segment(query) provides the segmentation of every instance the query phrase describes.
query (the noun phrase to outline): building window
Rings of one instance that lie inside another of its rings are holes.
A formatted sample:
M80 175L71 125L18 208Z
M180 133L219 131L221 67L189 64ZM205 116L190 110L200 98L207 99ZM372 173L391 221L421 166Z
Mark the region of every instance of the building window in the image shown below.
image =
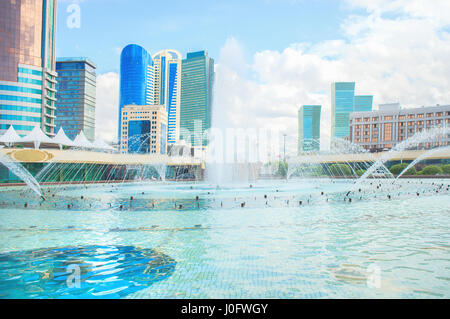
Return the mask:
M391 116L386 116L385 115L384 120L391 120L394 118Z
M392 141L392 123L385 123L384 126L384 141Z

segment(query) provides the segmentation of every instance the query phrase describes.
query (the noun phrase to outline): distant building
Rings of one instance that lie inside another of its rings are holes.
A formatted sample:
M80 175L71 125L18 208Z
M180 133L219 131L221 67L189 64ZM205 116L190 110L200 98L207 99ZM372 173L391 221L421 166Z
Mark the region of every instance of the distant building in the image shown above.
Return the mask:
M56 69L58 73L56 112L56 133L61 126L69 138L74 139L79 132L83 131L86 137L91 140L95 140L95 117L96 95L96 67L94 63L86 58L58 58L56 64Z
M398 103L380 105L379 110L370 112L355 112L350 115L350 141L372 151L380 151L384 149L390 149L398 143L407 139L424 130L428 130L435 127L446 126L450 125L450 105L442 106L425 107L408 109L402 109ZM426 141L415 146L415 148L422 149L428 149L440 146L445 146L450 145L450 135L438 136L435 139Z
M321 105L305 105L300 108L298 113L299 127L298 153L312 151L320 151L320 129L321 109Z
M373 97L372 95L359 95L355 96L355 82L336 82L332 83L331 94L331 109L332 113L331 120L331 137L348 139L350 134L349 121L349 114L356 111L372 111Z
M154 105L154 70L152 57L145 49L138 45L134 44L130 44L123 49L121 54L120 75L120 90L119 113L118 138L119 146L121 143L121 136L123 121L121 120L122 112L122 108L126 105Z
M359 112L372 111L373 105L373 96L371 95L358 95L354 97L354 112Z
M349 135L349 117L350 113L354 111L354 104L355 82L337 82L332 84L331 93L331 109L332 113L331 124L331 137L344 138Z
M153 55L154 75L154 105L164 105L168 113L168 134L167 141L169 145L175 144L179 139L180 115L181 76L181 64L182 58L181 53L175 50L163 50Z
M122 108L121 119L122 117L121 134L120 153L156 154L167 155L167 132L168 120L167 113L164 106L158 105L144 105L140 106L134 105L127 105Z
M187 58L182 60L181 98L180 119L180 139L188 139L186 142L190 144L195 148L201 148L207 146L207 140L200 138L199 134L202 134L211 127L212 108L213 98L214 74L214 60L207 55L206 51L201 51L197 52L192 52L187 54ZM194 130L197 121L201 130L195 137ZM186 137L189 133L190 138Z
M57 75L55 71L55 41L57 6L57 0L15 0L13 1L0 1L0 133L4 133L12 124L19 134L25 135L31 132L35 126L39 126L48 136L55 136L55 107L56 79Z

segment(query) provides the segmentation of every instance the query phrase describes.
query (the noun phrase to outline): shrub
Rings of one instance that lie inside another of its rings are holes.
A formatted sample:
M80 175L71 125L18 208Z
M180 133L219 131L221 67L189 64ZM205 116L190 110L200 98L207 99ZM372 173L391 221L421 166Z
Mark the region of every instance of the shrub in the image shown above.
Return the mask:
M395 175L399 175L403 170L407 168L409 164L405 163L400 163L402 164L398 164L394 165L389 169L392 174ZM417 171L416 171L415 167L411 167L403 174L406 175L416 175Z
M366 170L360 169L361 170L357 170L356 173L359 177L360 176L365 175L363 174L367 171Z
M332 175L335 176L351 176L352 174L351 168L346 164L332 164L329 169Z
M433 175L442 174L443 172L441 168L435 165L429 165L422 170L422 174L425 175Z
M450 175L450 164L444 164L446 165L442 165L441 168L444 174Z

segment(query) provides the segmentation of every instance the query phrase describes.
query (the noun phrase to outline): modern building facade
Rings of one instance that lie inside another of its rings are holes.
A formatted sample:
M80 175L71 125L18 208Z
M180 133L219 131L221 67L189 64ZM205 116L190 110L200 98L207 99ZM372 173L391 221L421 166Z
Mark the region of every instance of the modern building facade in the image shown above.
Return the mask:
M120 89L118 139L119 146L121 144L122 120L121 121L122 109L125 105L153 105L155 100L154 97L154 73L153 60L150 54L145 49L138 45L134 44L130 44L123 49L121 54L120 75Z
M331 92L331 109L332 113L331 122L331 137L344 138L349 135L349 117L350 113L354 111L354 104L355 82L338 82L332 83Z
M354 112L361 112L372 111L373 105L373 95L356 95L354 98Z
M211 122L213 99L213 91L215 74L214 71L214 60L208 56L206 51L192 52L187 54L187 58L182 60L181 93L180 122L180 138L195 147L203 147L207 146L207 140L204 136L204 132L211 127ZM194 132L197 124L201 132Z
M57 92L56 96L57 100L56 105L56 132L62 127L69 138L74 139L79 132L83 131L88 139L95 140L95 117L96 95L96 66L93 62L86 58L58 58L56 64L56 70L58 74Z
M19 134L24 135L32 131L35 126L40 126L43 131L50 136L55 136L55 120L56 82L57 74L55 70L55 40L57 5L57 0L15 0L15 1L0 1L0 133L4 133L12 124Z
M348 138L350 134L349 121L349 114L356 111L372 111L373 97L372 95L359 95L355 96L355 82L336 82L332 83L331 92L331 109L332 113L331 120L331 138Z
M444 106L438 106L407 109L402 109L398 103L380 105L379 110L370 112L355 112L350 115L350 141L374 152L392 148L397 144L407 139L424 130L428 130L437 127L450 126L450 105ZM428 149L440 146L445 146L450 145L450 135L444 134L418 144L413 148L424 149Z
M140 106L134 105L127 105L122 108L121 120L122 118L120 153L124 154L128 153L147 154L158 154L163 155L167 154L167 137L168 117L164 105L144 105Z
M181 53L175 50L163 50L153 55L154 71L154 105L164 105L168 113L168 134L167 143L170 145L175 144L179 139L180 115L181 78L181 64L182 58Z
M298 153L314 151L320 151L320 133L321 105L305 105L300 108L298 113L299 129Z

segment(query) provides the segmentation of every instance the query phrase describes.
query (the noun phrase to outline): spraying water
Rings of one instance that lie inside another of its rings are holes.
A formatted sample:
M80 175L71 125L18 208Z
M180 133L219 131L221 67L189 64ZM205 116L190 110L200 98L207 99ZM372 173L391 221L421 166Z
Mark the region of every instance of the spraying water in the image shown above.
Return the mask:
M2 154L0 154L0 162L6 167L15 175L28 185L28 187L41 197L42 197L42 194L41 189L39 184L36 180L20 163L16 162L9 157L9 156Z

